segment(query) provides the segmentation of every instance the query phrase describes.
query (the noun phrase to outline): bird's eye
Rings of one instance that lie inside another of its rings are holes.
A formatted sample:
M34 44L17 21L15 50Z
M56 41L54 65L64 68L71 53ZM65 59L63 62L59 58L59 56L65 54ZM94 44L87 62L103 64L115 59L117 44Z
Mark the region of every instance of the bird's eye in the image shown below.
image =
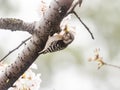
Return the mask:
M70 34L68 32L67 37L70 37Z
M68 40L70 38L70 34L66 34L63 38L65 39L63 40Z

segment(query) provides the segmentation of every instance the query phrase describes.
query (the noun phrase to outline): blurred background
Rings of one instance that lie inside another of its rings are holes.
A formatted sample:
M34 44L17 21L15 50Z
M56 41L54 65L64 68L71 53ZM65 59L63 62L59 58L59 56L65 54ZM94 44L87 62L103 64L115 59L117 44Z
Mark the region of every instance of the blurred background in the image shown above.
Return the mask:
M84 27L74 15L72 15L72 19L70 21L71 25L75 26L76 28L76 36L74 42L66 49L62 51L55 53L43 55L39 56L37 60L35 61L36 65L37 63L38 69L34 71L37 73L41 73L41 76L42 82L40 86L40 90L120 90L120 70L112 67L104 66L101 69L97 70L97 64L93 62L88 62L88 57L89 59L92 55L93 57L93 53L96 48L100 48L100 53L102 56L105 62L113 64L120 66L120 41L120 37L119 32L120 34L120 22L119 18L120 14L120 0L83 0L82 6L80 8L78 7L77 6L75 10L84 22L89 28L93 34L96 40L92 40L92 39L87 31ZM39 9L40 5L40 0L0 0L0 17L7 17L18 18L23 20L27 22L38 21L40 17ZM0 30L0 58L1 58L18 45L26 38L31 35L26 32L13 32L4 30ZM9 63L16 58L18 52L22 50L24 46L23 46L9 56L5 59L5 62Z

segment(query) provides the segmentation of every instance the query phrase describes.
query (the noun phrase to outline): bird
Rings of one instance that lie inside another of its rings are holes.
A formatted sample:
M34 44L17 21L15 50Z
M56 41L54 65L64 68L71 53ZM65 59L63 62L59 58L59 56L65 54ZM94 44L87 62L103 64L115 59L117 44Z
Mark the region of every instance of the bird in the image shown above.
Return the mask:
M63 30L60 31L62 32L56 33L52 36L49 36L45 46L43 50L39 52L39 54L43 54L50 53L62 50L66 48L67 46L73 42L75 35L73 31L68 28L68 24L67 26L66 24Z

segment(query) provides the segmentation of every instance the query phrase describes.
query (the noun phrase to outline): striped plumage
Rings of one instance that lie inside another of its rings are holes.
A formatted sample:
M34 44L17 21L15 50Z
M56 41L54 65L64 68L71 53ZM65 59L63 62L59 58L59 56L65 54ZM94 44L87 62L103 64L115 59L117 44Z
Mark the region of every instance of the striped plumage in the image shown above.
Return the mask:
M74 36L73 32L69 31L68 31L64 29L64 31L62 31L58 34L52 35L54 36L49 36L48 40L44 49L40 52L38 53L41 54L46 54L47 53L59 51L64 49L74 40Z

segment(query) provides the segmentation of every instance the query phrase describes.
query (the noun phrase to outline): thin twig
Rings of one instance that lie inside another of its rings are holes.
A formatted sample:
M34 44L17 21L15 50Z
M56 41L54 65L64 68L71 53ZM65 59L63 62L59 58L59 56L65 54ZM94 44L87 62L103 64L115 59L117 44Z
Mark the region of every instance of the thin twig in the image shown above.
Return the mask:
M104 66L105 65L116 68L120 69L120 66L118 66L110 64L104 62Z
M94 37L92 33L85 23L84 23L74 10L77 5L79 5L80 8L82 1L83 0L78 0L74 2L73 2L72 6L71 6L66 15L66 16L70 14L71 13L73 13L79 20L82 24L87 30L90 34L93 40L94 38Z
M32 37L30 37L26 39L20 43L17 47L10 51L9 52L9 53L5 55L1 60L0 58L0 63L2 61L12 53L16 50L26 42Z
M93 40L94 38L94 37L92 33L85 23L81 20L81 19L74 10L72 13L77 17L82 24L87 30L90 34L92 38Z

